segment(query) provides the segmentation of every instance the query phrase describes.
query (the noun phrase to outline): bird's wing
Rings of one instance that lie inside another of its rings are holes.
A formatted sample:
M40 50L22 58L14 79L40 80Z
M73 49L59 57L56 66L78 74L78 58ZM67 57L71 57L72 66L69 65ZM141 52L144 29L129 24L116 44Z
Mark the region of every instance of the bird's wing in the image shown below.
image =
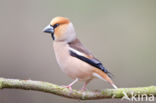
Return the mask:
M110 77L111 77L111 73L106 69L104 67L100 61L94 57L88 49L83 46L81 42L77 39L69 43L70 50L69 51L71 56L75 57L93 66L97 68L98 69L99 69L105 73Z
M77 50L77 54L78 52L81 53L81 55L84 55L88 57L88 58L92 58L93 56L89 50L83 46L81 42L77 39L75 39L75 40L69 43L70 48L74 50L72 51L76 50L75 53Z

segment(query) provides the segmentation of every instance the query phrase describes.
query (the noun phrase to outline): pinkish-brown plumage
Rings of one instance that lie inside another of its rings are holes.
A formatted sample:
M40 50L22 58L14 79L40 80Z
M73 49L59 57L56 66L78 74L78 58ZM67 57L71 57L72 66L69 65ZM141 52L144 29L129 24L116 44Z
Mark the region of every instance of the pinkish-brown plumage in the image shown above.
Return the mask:
M45 29L45 32L51 33L54 39L53 46L57 61L59 65L63 72L64 72L70 77L76 80L67 87L71 88L72 85L79 80L85 81L85 83L83 87L84 90L89 81L96 77L105 80L111 84L114 88L117 88L107 73L107 70L103 70L106 68L101 68L101 70L100 71L100 67L96 66L96 63L100 63L100 61L94 57L88 49L84 47L80 41L76 38L76 34L73 26L69 19L62 17L55 17L50 23L51 26Z

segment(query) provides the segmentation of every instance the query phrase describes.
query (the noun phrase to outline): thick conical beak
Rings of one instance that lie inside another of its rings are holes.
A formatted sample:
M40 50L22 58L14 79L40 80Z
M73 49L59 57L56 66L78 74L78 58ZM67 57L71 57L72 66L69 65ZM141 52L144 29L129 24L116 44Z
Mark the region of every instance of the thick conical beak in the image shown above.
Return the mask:
M43 32L48 33L49 33L53 34L54 32L54 28L50 25L46 26L43 30Z

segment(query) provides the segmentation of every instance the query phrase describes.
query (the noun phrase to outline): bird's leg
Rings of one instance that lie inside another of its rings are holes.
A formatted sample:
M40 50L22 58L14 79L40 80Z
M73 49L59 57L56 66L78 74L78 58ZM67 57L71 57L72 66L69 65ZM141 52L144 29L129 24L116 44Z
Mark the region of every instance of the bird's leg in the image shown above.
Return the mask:
M86 81L85 82L82 88L81 87L81 91L83 91L87 90L86 85L87 87L87 84L92 80L90 79Z
M78 79L77 77L74 81L67 86L64 87L71 89L69 90L72 91L72 85L76 83L78 80Z

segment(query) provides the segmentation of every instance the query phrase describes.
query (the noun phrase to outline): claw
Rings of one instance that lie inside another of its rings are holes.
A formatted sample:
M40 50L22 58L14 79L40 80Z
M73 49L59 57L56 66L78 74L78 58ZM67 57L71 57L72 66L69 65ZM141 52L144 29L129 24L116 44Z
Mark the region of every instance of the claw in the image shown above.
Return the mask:
M82 92L88 90L87 88L83 87L81 89Z
M72 89L71 85L67 85L69 86L63 86L64 88L68 88L70 90L69 94L72 93Z
M65 86L63 87L70 89L68 90L72 91L72 89L71 85L67 85L69 86Z

